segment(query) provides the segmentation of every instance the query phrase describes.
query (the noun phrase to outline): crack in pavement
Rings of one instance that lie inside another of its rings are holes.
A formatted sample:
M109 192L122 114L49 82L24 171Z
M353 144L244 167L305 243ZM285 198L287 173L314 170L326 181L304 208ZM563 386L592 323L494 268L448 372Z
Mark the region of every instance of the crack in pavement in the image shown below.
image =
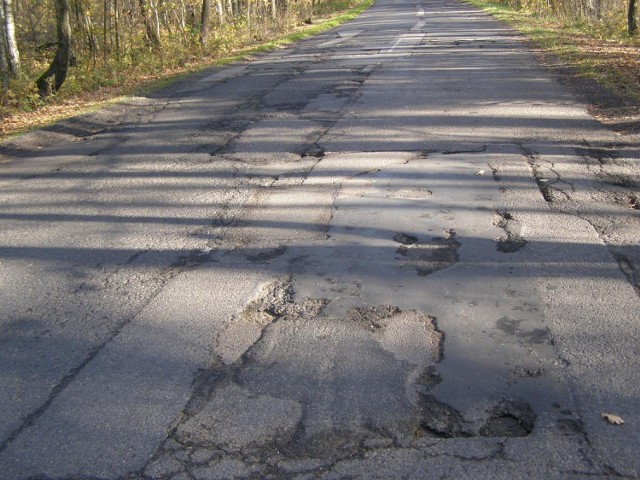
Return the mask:
M592 452L573 456L585 444L580 435L589 421L564 412L574 409L554 347L537 291L530 285L531 270L537 236L522 236L529 209L503 208L498 184L481 174L492 151L506 138L528 138L535 147L521 147L541 192L560 209L575 205L582 182L567 174L562 159L549 155L534 139L556 140L552 124L536 124L538 116L553 108L551 118L583 121L573 105L550 106L556 92L545 82L532 83L531 99L514 88L535 78L519 49L513 58L526 74L487 102L477 102L476 75L500 71L493 51L488 62L475 49L469 58L480 67L459 69L454 76L433 47L397 52L390 58L363 55L355 49L381 41L368 32L325 58L314 53L318 43L309 42L303 57L266 56L221 81L203 77L198 85L180 84L159 111L140 110L137 127L156 136L135 138L133 124L119 128L124 139L98 154L101 181L85 195L99 194L77 220L83 221L109 197L110 181L126 181L132 192L157 192L149 202L158 214L142 214L130 208L143 198L134 193L114 200L117 213L100 221L111 226L108 246L95 249L99 273L76 272L78 261L68 262L72 291L89 303L94 283L130 300L157 273L161 291L139 313L59 397L61 401L2 453L9 468L51 476L77 468L103 478L115 471L139 470L127 477L172 479L252 478L350 478L364 471L383 477L419 478L480 469L511 464L509 472L587 471ZM395 30L382 40L403 50L411 41L428 44L427 35L447 35L453 55L469 55L464 47L514 47L510 42L467 42L448 26L457 12L431 5L429 30L411 38ZM57 431L67 432L52 456L45 438ZM592 151L585 162L611 164L605 152ZM119 248L131 236L130 222L140 226L132 249ZM381 8L377 13L386 26L393 22ZM63 317L72 300L52 313ZM563 401L564 409L552 410L552 400ZM500 171L492 168L494 181L502 182ZM479 21L471 16L459 31ZM635 206L638 200L630 197L619 199ZM104 252L118 250L117 262ZM183 211L204 212L183 218ZM221 114L227 121L210 121Z
M416 450L429 458L479 462L495 459L494 453L470 454L436 452L432 436L469 439L531 435L537 413L524 399L506 395L488 396L470 408L453 407L434 394L449 380L434 368L443 358L444 337L433 316L391 304L367 304L363 299L365 284L352 291L346 282L338 283L323 273L325 296L308 295L308 290L297 292L293 286L303 284L314 263L301 247L292 246L275 261L278 266L297 272L265 284L241 312L230 319L214 342L218 360L203 377L213 379L194 391L189 409L184 412L175 430L140 475L161 479L170 470L200 479L220 475L230 467L246 476L284 478L304 473L319 477L337 475L354 462L365 464L374 456L393 451L400 455ZM369 194L388 201L414 202L440 198L440 190L430 185L429 195L404 199L389 194L398 189L394 178L407 178L404 170L391 177L388 170L355 166L339 172L351 182L374 185L370 178L386 179L388 186L369 187ZM531 356L533 349L547 344L547 331L542 336L533 324L514 318L501 322L504 333L521 338ZM553 373L542 365L518 364L510 368L513 381L535 381ZM386 236L392 251L419 244L424 236L397 229ZM316 163L305 181L311 186L327 172L335 172L340 165L331 154ZM341 202L332 201L333 223L344 224L344 204L356 192L345 184L339 188ZM366 409L354 419L346 413L358 407L361 396L372 397L386 408L382 415ZM362 377L399 378L403 381L394 388L382 388L379 380L363 380L350 376L341 383L340 371L357 371ZM367 344L392 354L371 361L371 347L367 347L367 366L357 368L353 366ZM415 332L430 330L435 353L429 361L415 361L424 354L425 344ZM465 239L447 229L448 248L461 249ZM408 414L400 422L386 418L405 401ZM324 240L316 240L315 248L340 238L341 227L335 227ZM349 294L355 303L343 310L331 304ZM525 302L518 310L536 316L537 304ZM565 436L573 437L567 420L556 427ZM443 416L453 418L447 430L437 427ZM383 374L398 361L404 373ZM246 412L261 412L260 420L246 421ZM385 400L388 391L395 391L403 400ZM392 168L418 168L405 160ZM348 348L333 349L333 342L347 341ZM275 419L264 405L277 405ZM348 401L350 406L333 409L337 403ZM311 360L306 359L309 352L322 352ZM378 386L372 394L367 389L371 383ZM491 210L482 213L491 223ZM237 436L224 433L244 429ZM245 249L236 253L246 259ZM345 234L356 231L345 227Z
M535 151L521 144L517 144L530 165L535 180L542 195L552 209L575 216L586 221L591 225L618 263L620 270L640 296L640 251L634 243L624 239L624 234L625 224L610 214L598 212L594 205L602 206L603 202L621 209L636 209L635 199L639 196L633 189L639 184L632 179L631 173L609 172L612 167L631 168L628 163L623 162L617 150L619 146L613 145L597 148L584 141L587 147L577 147L576 152L583 161L586 169L591 175L591 180L596 186L596 194L579 192L572 182L564 180L555 168L553 161L546 161ZM547 172L551 172L556 179L551 181ZM563 184L569 186L568 190L561 188ZM562 200L557 197L558 193L563 195Z

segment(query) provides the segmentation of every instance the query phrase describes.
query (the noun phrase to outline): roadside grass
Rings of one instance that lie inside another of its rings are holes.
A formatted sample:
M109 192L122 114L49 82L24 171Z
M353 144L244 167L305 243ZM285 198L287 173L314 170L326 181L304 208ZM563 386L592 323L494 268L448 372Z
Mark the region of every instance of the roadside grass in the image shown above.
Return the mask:
M507 23L526 37L543 54L550 54L562 63L573 70L578 77L596 82L621 99L636 103L640 102L640 37L630 37L620 28L617 33L608 31L599 31L590 26L537 13L516 10L506 5L483 0L464 0L469 4L481 8L496 18Z
M313 19L313 23L296 26L292 32L258 43L242 46L232 49L225 54L196 57L180 66L175 66L148 73L132 73L128 75L118 75L118 79L110 84L85 89L72 87L70 92L65 90L66 83L58 95L43 101L38 100L36 93L22 92L25 97L23 102L17 102L18 107L4 112L0 121L0 142L27 131L48 126L67 118L97 110L110 104L121 102L132 96L139 96L172 83L188 75L213 67L226 65L240 60L249 58L253 55L272 50L318 34L336 27L356 17L371 6L375 0L362 0L354 8L349 8L349 0L334 0L326 11L322 11ZM23 106L28 103L28 107Z

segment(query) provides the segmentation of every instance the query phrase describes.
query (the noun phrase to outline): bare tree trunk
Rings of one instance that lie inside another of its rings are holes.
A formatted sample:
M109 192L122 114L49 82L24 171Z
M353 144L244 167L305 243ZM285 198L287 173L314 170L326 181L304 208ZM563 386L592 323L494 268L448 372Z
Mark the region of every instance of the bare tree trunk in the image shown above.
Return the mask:
M148 44L154 47L159 47L161 43L159 35L157 31L154 27L154 23L150 17L148 5L148 0L139 0L139 4L140 12L142 16L145 28L146 36Z
M9 84L9 78L10 76L8 72L9 70L6 53L5 31L4 23L3 18L0 18L0 74L2 81L2 87L8 88Z
M208 40L210 30L211 10L211 0L203 0L202 3L201 21L200 38L200 42L203 47L206 47Z
M160 31L160 18L158 8L158 0L149 0L149 5L150 5L153 24L154 32L155 36L159 39L161 38Z
M252 22L251 13L251 2L250 0L246 0L246 15L247 29L250 35L252 27L251 20Z
M108 26L110 26L109 18L110 12L109 4L108 0L104 0L103 5L103 60L106 65L107 59L107 54L108 50L107 45L107 34Z
M4 56L3 63L6 63L6 75L10 78L19 78L21 74L20 58L15 35L15 25L14 21L12 0L2 0L0 7L0 20L2 23L2 37L0 40L3 44Z
M115 40L116 58L119 63L120 60L121 47L120 22L119 9L118 0L114 0L114 18Z
M157 4L157 15L162 20L158 24L158 29L161 22L163 24L169 34L171 35L173 31L173 26L171 22L167 7L164 2L164 0L159 0ZM175 5L171 5L173 9L178 7Z
M87 12L87 10L80 0L75 0L75 8L77 20L83 31L86 38L87 44L93 65L95 66L98 47L98 43L91 18Z
M223 0L216 0L216 10L218 18L218 23L220 24L224 24L225 22Z
M636 10L637 5L636 0L629 0L627 16L628 32L630 36L634 35L637 31Z
M46 96L60 89L66 79L71 57L71 32L69 10L69 0L54 0L56 15L57 39L57 48L55 57L47 71L38 78L36 82L39 92L42 97ZM49 80L52 76L55 82L51 86Z
M183 32L186 28L186 19L185 21L186 13L186 8L183 0L181 0L179 6L179 16L180 28Z

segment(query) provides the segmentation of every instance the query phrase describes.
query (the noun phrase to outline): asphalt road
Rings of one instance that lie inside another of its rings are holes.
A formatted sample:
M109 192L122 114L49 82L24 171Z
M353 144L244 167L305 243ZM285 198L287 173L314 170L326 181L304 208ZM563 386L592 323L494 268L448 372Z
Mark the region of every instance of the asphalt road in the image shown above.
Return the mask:
M640 211L640 152L636 139L609 132L593 119L579 96L540 69L517 34L471 7L452 1L381 1L353 22L318 36L234 65L194 75L155 93L12 140L0 148L0 479L14 479L423 478L575 478L640 477ZM614 426L602 414L618 415L626 423Z

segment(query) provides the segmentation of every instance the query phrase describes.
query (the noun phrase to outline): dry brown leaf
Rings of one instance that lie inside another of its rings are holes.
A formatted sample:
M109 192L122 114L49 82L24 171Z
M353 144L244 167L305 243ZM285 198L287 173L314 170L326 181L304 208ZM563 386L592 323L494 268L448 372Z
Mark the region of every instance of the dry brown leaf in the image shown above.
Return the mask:
M619 416L609 413L601 413L601 417L607 420L610 424L617 425L621 425L625 423L623 419Z

